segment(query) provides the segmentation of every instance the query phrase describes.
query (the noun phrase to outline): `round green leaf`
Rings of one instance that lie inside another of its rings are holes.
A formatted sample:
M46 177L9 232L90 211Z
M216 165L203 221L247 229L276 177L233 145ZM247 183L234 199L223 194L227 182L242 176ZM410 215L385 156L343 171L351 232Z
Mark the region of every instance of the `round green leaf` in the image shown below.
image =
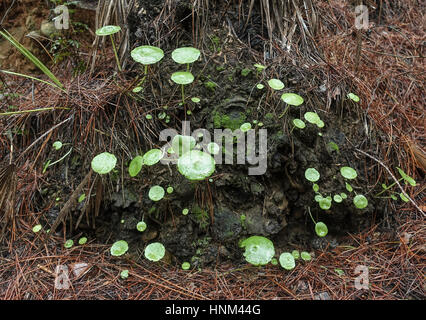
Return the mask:
M309 123L316 124L321 120L317 113L313 112L306 112L304 115L304 117Z
M96 30L96 35L101 36L106 36L117 33L117 32L121 31L121 27L120 26L110 25L106 25L108 26L104 26Z
M42 228L43 227L39 224L35 225L32 229L32 230L34 233L38 233Z
M123 280L128 278L129 274L129 272L126 268L125 270L122 270L120 274L120 276Z
M191 100L191 101L195 103L199 103L201 101L200 98L196 97L192 97Z
M131 56L135 61L140 63L144 65L148 65L153 64L158 62L164 57L164 53L163 50L157 47L151 46L141 46L136 48L131 51Z
M342 192L343 193L340 193L341 198L343 199L347 199L347 197L346 193Z
M58 150L62 148L62 144L63 145L61 141L55 141L53 144L53 148L56 150Z
M348 179L355 179L357 176L357 171L350 167L342 167L340 170L341 175L345 178Z
M339 194L338 196L337 194L333 196L333 200L337 203L341 203L343 200L343 199Z
M173 187L169 186L168 188L167 186L166 192L169 194L173 193L174 189Z
M240 130L243 132L246 132L250 130L252 128L251 123L250 123L246 122L248 123L244 123L240 126Z
M316 123L317 127L322 128L325 126L324 122L321 120L320 120Z
M305 178L309 181L313 182L317 182L318 181L320 177L320 173L314 168L307 168L305 172Z
M300 119L294 119L293 122L294 126L300 129L304 129L306 126L306 124Z
M148 194L149 198L153 201L159 201L164 197L165 193L164 189L160 186L156 185L156 186L151 187Z
M220 147L217 143L213 142L211 142L207 145L207 149L210 154L215 155L219 153L220 151Z
M141 221L137 223L136 229L141 232L145 231L147 227L147 224L143 221Z
M320 237L323 237L327 235L328 233L328 229L326 224L322 222L317 222L315 226L315 230L316 234Z
M196 141L194 137L187 135L177 135L173 137L172 142L172 148L174 152L178 154L178 156L180 156L185 153L193 149L194 149L195 145L196 145Z
M367 198L363 195L358 195L354 197L353 202L357 209L363 209L368 206L368 202Z
M143 164L150 166L151 166L159 162L163 155L163 152L159 149L152 149L143 155Z
M360 100L360 98L356 95L353 93L349 93L348 92L347 97L355 102L359 102Z
M65 248L70 248L74 245L74 241L71 239L70 239L66 241L64 245Z
M172 58L176 63L181 64L187 64L191 63L195 61L199 58L201 52L197 49L192 47L183 47L181 48L175 49L172 53Z
M292 93L284 93L281 97L282 100L286 103L293 106L297 106L301 105L304 101L304 99L300 96L296 94Z
M277 79L270 79L269 81L268 79L268 84L272 89L276 90L280 90L284 88L284 84L281 80Z
M156 262L160 260L164 257L165 253L165 249L164 245L158 242L156 242L149 244L145 249L144 254L147 259L151 261Z
M88 239L86 238L88 237L81 237L78 242L79 245L83 245L86 244Z
M319 195L316 195L314 199L315 199L316 202L320 202L323 198L322 196L318 194Z
M182 210L182 214L185 215L187 215L189 213L189 209L185 208Z
M192 83L194 80L194 76L189 72L184 71L180 71L172 74L171 79L176 83L182 85L186 85Z
M256 87L258 90L262 90L264 87L264 85L260 83L256 85Z
M306 261L310 261L311 260L311 256L308 252L304 251L302 253L301 251L301 256L302 260Z
M294 269L295 265L295 260L292 254L288 252L285 252L280 255L279 260L280 264L283 268L287 270L291 270Z
M124 254L128 251L128 244L127 242L123 240L118 240L120 241L115 242L110 249L110 252L112 256L120 256Z
M329 210L331 207L332 203L331 199L327 197L328 198L324 198L322 197L319 201L319 205L321 209L325 210Z
M293 250L291 254L292 254L292 255L295 260L299 259L300 255L300 254L298 250Z
M117 160L117 159L113 154L106 152L104 152L94 157L91 162L91 166L93 170L94 171L99 174L106 174L113 170L116 164Z
M179 158L177 163L178 171L188 179L196 181L204 179L208 177L214 172L215 168L215 162L213 158L208 154L204 152L197 150L192 150L184 154Z
M182 267L183 270L187 270L190 269L190 263L188 262L183 262L181 267Z
M275 253L273 242L268 239L264 237L260 236L252 236L241 242L240 247L245 248L244 254L246 261L256 266L269 264Z
M278 265L278 262L276 258L272 258L271 260L271 264L275 266L276 265Z
M135 159L134 157L130 163L129 168L128 170L131 177L135 177L140 171L142 169L143 163L143 157L141 156L136 156Z

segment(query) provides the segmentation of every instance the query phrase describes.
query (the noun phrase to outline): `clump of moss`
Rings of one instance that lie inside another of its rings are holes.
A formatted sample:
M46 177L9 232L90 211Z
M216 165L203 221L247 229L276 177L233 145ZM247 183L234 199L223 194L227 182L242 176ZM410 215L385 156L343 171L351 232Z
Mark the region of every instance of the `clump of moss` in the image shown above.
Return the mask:
M235 112L231 114L220 114L219 112L215 112L213 116L214 128L225 128L233 130L239 129L242 124L246 122L246 115L242 112Z

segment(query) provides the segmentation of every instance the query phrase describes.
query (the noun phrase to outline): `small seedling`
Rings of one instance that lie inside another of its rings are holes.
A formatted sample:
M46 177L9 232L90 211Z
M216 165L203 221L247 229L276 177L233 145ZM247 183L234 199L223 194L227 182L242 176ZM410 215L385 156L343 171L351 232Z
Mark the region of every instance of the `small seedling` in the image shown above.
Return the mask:
M187 71L189 71L189 64L194 62L198 59L200 55L200 51L198 49L191 47L183 47L181 48L175 49L172 53L172 58L176 63L181 64L186 64L187 66Z
M328 233L328 229L326 224L322 222L316 222L313 217L310 211L310 208L308 208L309 216L310 214L311 219L315 225L315 230L316 234L320 237L325 237Z
M295 260L299 259L300 255L300 254L298 250L293 250L291 254L292 254L292 255Z
M183 270L189 270L191 266L189 262L183 262L181 267L182 267Z
M147 226L147 224L143 221L141 221L137 223L136 229L140 232L142 232L146 230Z
M200 103L201 99L200 101L200 98L196 97L192 97L191 100L192 102L196 103Z
M70 239L65 242L64 247L68 249L69 248L70 248L74 245L74 241L71 239Z
M112 256L120 256L124 254L128 251L128 244L127 242L123 240L118 240L120 241L115 242L110 249L110 252Z
M353 93L348 93L347 96L348 98L355 102L359 102L360 100L360 98L358 96Z
M55 150L57 150L61 149L63 145L61 141L57 141L52 144L54 145L52 145Z
M113 36L113 34L117 33L122 30L120 26L108 25L109 26L105 26L96 30L96 35L101 36L110 36L111 41L118 68L120 72L122 71L118 55L114 41Z
M186 135L176 135L172 140L172 148L173 150L179 157L191 150L196 146L196 141L194 137Z
M294 127L296 127L300 129L304 129L306 126L306 125L302 120L298 119L295 119L291 122L293 122Z
M151 200L156 202L161 200L164 197L165 193L164 188L163 188L160 186L157 185L150 188L148 196Z
M106 152L104 152L94 157L91 162L91 166L93 170L94 171L99 174L106 174L113 170L116 164L117 160L117 159L113 154Z
M416 181L411 177L404 172L401 168L397 167L397 169L401 177L398 181L399 182L404 181L406 185L408 184L412 186L413 187L417 185ZM394 182L388 186L386 184L382 184L382 186L383 190L377 194L376 193L376 197L378 197L385 192L388 191L391 193L389 197L394 200L397 200L398 198L395 194L397 193L391 190L391 188L395 186L397 182L396 181ZM400 199L405 202L409 202L410 200L407 196L407 195L402 192L398 194Z
M140 63L144 65L144 76L140 82L138 83L137 88L140 88L143 84L147 76L148 72L148 66L156 63L160 61L164 56L163 50L157 47L153 46L148 46L140 46L136 48L131 51L131 56L135 61ZM138 89L139 92L142 89Z
M311 260L311 256L308 252L304 251L303 252L302 250L301 255L302 260L306 261L310 261Z
M174 188L170 186L168 187L167 187L166 191L168 194L172 194L174 190Z
M265 66L261 64L256 63L255 65L254 63L254 66L256 70L256 76L258 77L261 72L266 69L266 66Z
M258 90L262 90L264 87L264 85L260 83L256 85L256 87Z
M136 156L135 159L134 157L130 163L128 170L129 174L131 177L135 177L141 170L143 165L143 157L141 156Z
M35 225L32 229L32 230L34 233L38 233L42 228L43 227L39 224Z
M150 166L154 165L160 161L163 156L163 152L159 149L151 149L143 155L143 164L149 166Z
M284 84L281 80L277 79L271 79L267 82L269 86L269 87L273 89L274 90L282 90L284 88Z
M185 208L182 210L182 214L185 215L187 215L189 213L189 209Z
M359 209L363 209L368 206L368 202L367 198L363 195L356 195L353 200L354 205Z
M283 93L285 94L281 95L281 100L283 100L287 105L284 111L279 117L280 118L281 118L285 115L288 110L290 106L300 106L304 101L304 99L300 96L294 93Z
M81 245L82 245L86 244L88 239L86 238L88 237L82 237L78 240L78 244Z
M264 237L260 236L251 236L241 242L240 247L245 249L244 256L247 262L251 264L256 266L265 265L269 263L275 254L275 250L272 241Z
M127 279L129 275L129 271L126 269L124 270L122 270L120 274L120 276L123 280Z
M86 194L84 193L80 195L78 199L78 203L80 203L84 201L86 197Z
M164 257L165 253L165 249L164 245L158 242L156 242L148 245L145 249L144 254L147 259L151 261L156 262L160 260Z
M250 130L251 130L252 126L251 127L251 123L244 123L240 126L240 130L243 132L246 132Z
M309 181L313 182L317 182L318 181L320 177L320 173L314 168L307 168L305 172L305 178Z
M194 77L190 72L186 71L179 71L181 72L176 72L172 74L171 79L174 82L181 85L182 104L184 105L185 103L184 84L185 85L192 83L194 81Z
M279 260L280 264L283 268L287 270L291 270L295 268L295 259L292 254L288 252L285 252L280 255Z
M215 168L215 160L207 153L197 150L192 150L185 153L179 158L177 163L178 171L188 179L194 181L203 180L208 177L214 172Z
M346 179L350 179L351 180L356 178L357 176L357 171L350 167L342 167L340 170L341 175Z

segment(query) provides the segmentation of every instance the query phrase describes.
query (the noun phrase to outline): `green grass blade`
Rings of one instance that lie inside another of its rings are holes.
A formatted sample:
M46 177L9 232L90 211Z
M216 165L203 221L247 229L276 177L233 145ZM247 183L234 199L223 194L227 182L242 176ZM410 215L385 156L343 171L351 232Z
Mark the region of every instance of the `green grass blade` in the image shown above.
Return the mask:
M16 111L0 113L0 116L8 116L22 114L29 113L46 111L51 110L61 109L65 110L69 110L71 108L53 107L49 107L45 108L41 108L29 110Z
M23 74L10 71L6 70L0 70L0 72L2 72L8 74L19 76L27 78L41 82L49 85L61 90L65 92L65 91L63 88L59 87L55 84L38 78L28 75Z
M45 65L26 48L15 39L10 33L5 30L4 31L0 31L0 34L14 46L28 59L36 66L55 83L57 87L58 87L63 90L63 85Z

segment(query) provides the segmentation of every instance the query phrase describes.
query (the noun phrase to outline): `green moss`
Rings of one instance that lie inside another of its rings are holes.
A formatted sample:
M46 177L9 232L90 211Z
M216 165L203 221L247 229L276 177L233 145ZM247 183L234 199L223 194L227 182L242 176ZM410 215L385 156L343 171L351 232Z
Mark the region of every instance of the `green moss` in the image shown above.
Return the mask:
M191 210L192 214L196 221L199 225L201 229L207 229L207 228L210 223L209 216L207 212L199 207L198 205L194 205Z
M245 122L247 117L246 116L243 112L234 112L231 114L225 114L223 115L218 112L215 112L213 116L214 128L222 128L234 130L239 129L241 125Z
M215 91L216 87L217 87L216 83L213 83L215 82L209 80L209 81L204 82L204 85L208 90Z

